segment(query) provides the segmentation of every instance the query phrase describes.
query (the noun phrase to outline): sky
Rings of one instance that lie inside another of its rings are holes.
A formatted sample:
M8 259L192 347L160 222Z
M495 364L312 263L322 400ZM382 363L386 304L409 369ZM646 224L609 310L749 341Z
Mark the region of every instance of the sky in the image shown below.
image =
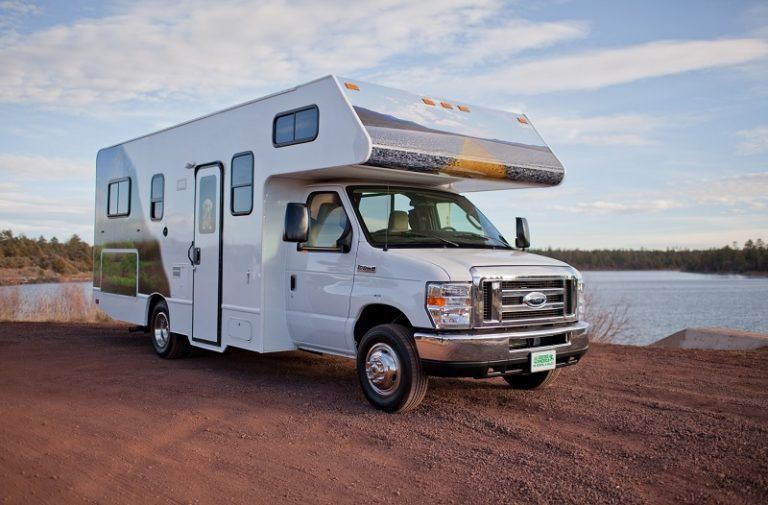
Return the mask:
M92 243L94 167L98 149L331 73L478 105L525 113L565 166L566 178L559 187L476 193L468 195L506 236L514 236L514 215L529 218L533 247L594 248L709 248L768 236L768 1L576 1L423 0L345 1L261 0L55 1L0 0L0 227L31 236L68 238L73 232Z

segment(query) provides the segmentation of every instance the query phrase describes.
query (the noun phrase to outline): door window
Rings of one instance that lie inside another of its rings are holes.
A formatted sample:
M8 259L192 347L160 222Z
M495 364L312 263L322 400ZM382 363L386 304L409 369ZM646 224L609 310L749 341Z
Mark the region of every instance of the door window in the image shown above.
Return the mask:
M216 229L217 215L217 176L213 175L201 177L199 182L200 188L198 207L199 233L204 234L215 233Z
M307 242L301 244L301 249L343 252L345 239L351 231L351 227L348 218L338 194L334 192L318 192L310 195L307 204L309 215L309 232Z

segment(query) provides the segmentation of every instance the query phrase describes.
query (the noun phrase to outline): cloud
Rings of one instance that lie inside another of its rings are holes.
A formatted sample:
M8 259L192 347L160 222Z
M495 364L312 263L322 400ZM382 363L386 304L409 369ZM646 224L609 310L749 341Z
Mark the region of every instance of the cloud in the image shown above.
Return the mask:
M754 38L682 41L659 41L620 48L596 50L568 56L534 61L501 68L475 78L475 82L511 93L535 94L556 91L594 89L651 78L745 63L768 56L768 42Z
M703 178L675 183L674 188L668 187L653 191L637 191L617 196L612 200L604 199L592 201L576 201L569 205L562 204L550 205L549 209L568 213L598 215L619 214L639 214L662 213L677 209L688 209L696 207L705 207L710 210L720 208L731 214L761 213L768 209L768 172L752 172L716 178Z
M7 0L5 1L0 1L0 32L17 29L25 16L40 14L42 10L39 6L27 2L15 0Z
M508 58L513 55L529 49L545 47L561 42L585 37L589 33L588 24L581 22L560 22L536 23L525 20L510 20L503 25L475 31L476 35L472 36L455 55L456 60L471 64L481 62Z
M36 155L0 153L0 174L5 180L12 178L16 181L42 180L47 181L67 181L89 179L93 179L95 175L95 161L56 157L48 157Z
M618 202L603 201L585 202L579 203L574 206L557 206L552 207L556 210L582 214L626 214L649 213L655 213L682 207L681 203L668 200L635 200Z
M750 130L737 131L737 135L745 139L738 145L737 152L742 155L750 155L768 152L768 125L763 126L759 126Z
M82 19L72 24L55 26L24 36L14 34L0 40L0 60L4 64L0 77L0 101L75 107L140 99L160 103L169 98L179 99L292 84L330 72L351 73L380 66L390 58L400 55L434 55L459 44L481 23L499 14L502 4L495 0L447 0L438 4L400 0L378 1L374 13L368 3L293 1L283 0L214 2L194 0L180 3L174 1L126 3L123 11L100 19Z
M602 146L611 145L634 146L644 146L653 145L658 143L653 137L653 132L665 124L664 119L659 117L639 114L625 114L621 115L582 117L543 116L539 119L534 118L534 124L548 142L566 144L582 144Z

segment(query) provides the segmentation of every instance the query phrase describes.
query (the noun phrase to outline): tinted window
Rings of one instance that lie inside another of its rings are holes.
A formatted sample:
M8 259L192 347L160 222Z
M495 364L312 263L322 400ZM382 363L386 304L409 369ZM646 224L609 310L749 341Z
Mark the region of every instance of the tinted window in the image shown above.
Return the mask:
M252 211L253 203L253 165L254 159L252 153L245 153L233 157L231 167L231 212L235 215L241 215L248 214Z
M331 192L313 193L308 200L308 206L310 221L308 241L302 245L302 249L316 249L334 251L342 251L342 240L350 230L349 222L338 194Z
M318 127L318 112L317 108L312 108L301 111L295 113L295 140L306 140L316 138Z
M156 174L152 179L151 184L150 213L151 219L156 220L162 219L164 211L164 176L161 174Z
M294 144L313 141L317 137L318 131L319 114L317 106L313 106L277 115L274 121L273 136L273 142L276 147L281 147Z
M294 123L295 117L292 113L287 115L279 116L275 121L275 129L274 140L275 144L284 144L293 142L294 138Z
M217 177L213 175L201 177L199 182L200 186L198 208L198 231L202 234L208 234L216 232L217 216Z
M130 212L130 194L131 186L130 179L128 178L109 183L108 188L108 198L107 213L108 217L127 216Z

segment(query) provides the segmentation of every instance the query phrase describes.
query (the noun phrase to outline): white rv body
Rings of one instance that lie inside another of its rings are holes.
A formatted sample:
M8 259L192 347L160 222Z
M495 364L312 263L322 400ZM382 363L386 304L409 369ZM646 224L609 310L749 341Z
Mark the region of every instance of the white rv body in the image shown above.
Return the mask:
M94 297L100 308L113 318L150 328L153 308L162 300L167 306L171 333L188 337L190 345L222 353L230 346L262 353L303 349L355 358L363 330L371 329L363 318L398 313L399 322L411 328L420 350L440 360L441 336L425 306L425 283L445 281L474 282L478 290L489 279L555 275L572 280L573 297L580 278L575 270L562 263L516 250L431 247L417 249L372 246L350 195L349 187L385 185L436 189L455 193L477 190L554 185L562 180L563 168L524 116L446 102L422 97L363 83L330 76L99 151L97 159L94 253ZM315 193L338 195L351 236L344 252L308 250L283 240L287 203L304 202ZM543 328L562 328L577 360L586 351L585 324L578 321L575 297L568 315L542 320ZM389 93L389 102L424 108L436 121L425 126L371 110ZM314 138L275 144L277 129L293 120L293 136L299 135L299 116L316 118ZM514 125L519 137L504 139L482 129L483 125L469 123L485 116L489 125ZM495 335L498 349L515 325L501 325ZM482 359L483 364L508 358L496 350L493 359ZM455 131L434 129L442 120ZM458 337L473 339L474 326ZM249 185L246 165L250 158L253 169ZM249 191L252 204L249 212L233 208L247 206ZM430 147L436 137L444 146ZM529 333L536 322L524 327Z

